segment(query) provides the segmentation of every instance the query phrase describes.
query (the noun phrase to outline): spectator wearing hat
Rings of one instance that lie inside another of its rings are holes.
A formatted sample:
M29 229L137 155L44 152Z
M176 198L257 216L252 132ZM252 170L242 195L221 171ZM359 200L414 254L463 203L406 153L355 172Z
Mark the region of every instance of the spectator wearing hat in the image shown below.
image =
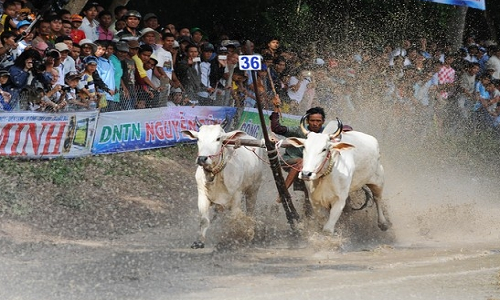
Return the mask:
M151 28L144 28L141 32L141 34L139 39L143 44L151 46L154 51L155 49L160 47L159 45L161 42L161 36L158 32Z
M204 36L205 35L203 31L199 28L197 27L195 27L190 30L192 41L193 43L199 47L202 45Z
M16 48L17 56L21 54L28 46L31 46L32 41L34 37L34 32L32 31L26 32L27 28L29 27L30 23L29 21L23 20L18 23L18 37L20 34L23 38L18 41L18 47Z
M174 60L176 63L183 59L187 56L187 46L190 45L194 44L190 36L180 36L179 40L178 38L179 49L177 52L177 54L175 58L174 56Z
M134 10L129 10L124 14L123 18L125 21L125 28L124 28L116 33L115 40L119 40L123 39L128 40L137 39L140 37L141 33L139 29L139 25L142 18L142 15L138 11Z
M193 104L189 101L189 99L183 92L181 88L173 88L170 93L168 99L166 107L184 106L191 105Z
M83 102L87 104L87 109L93 102L97 107L97 92L96 87L94 81L93 75L97 70L97 58L94 56L88 56L83 59L84 66L84 70L78 87L82 92L83 96L84 94Z
M98 14L97 5L99 4L92 2L88 2L82 10L83 18L81 26L78 28L85 33L85 37L91 41L95 41L99 39L98 29L99 23L96 19Z
M157 15L153 13L148 13L143 17L144 28L150 28L156 31L161 34L163 32L164 28L159 24Z
M26 20L22 20L17 23L16 30L16 34L20 35L24 33L31 23L30 21Z
M71 35L70 35L74 43L79 43L81 40L86 38L85 33L84 31L80 29L83 19L80 15L74 13L71 17L71 22L72 26Z
M116 42L115 53L118 59L120 60L123 71L122 82L122 91L120 101L122 111L123 110L131 110L135 108L137 96L135 86L135 62L130 58L129 53L129 47L127 42L123 41Z
M222 101L222 93L224 89L224 86L218 84L223 77L226 64L225 61L219 61L215 48L211 43L207 43L202 46L202 50L201 59L202 61L200 65L202 73L201 77L202 83L202 87L207 89L203 96L210 96L212 104L215 104L214 100L218 102Z
M126 42L128 43L127 44L129 49L129 53L130 59L139 53L140 45L138 41L136 40L130 40Z
M104 10L99 13L97 18L99 22L99 26L97 27L98 35L98 39L101 40L106 40L110 41L113 40L115 34L114 30L110 29L110 25L111 26L113 21L111 12L107 11L108 10Z
M59 51L61 56L61 68L62 78L64 78L64 76L70 72L76 72L76 67L74 59L68 54L70 54L70 50L67 44L63 42L60 42L55 44L55 49Z
M65 84L62 90L65 100L67 104L66 109L69 111L75 111L79 110L86 109L88 105L83 99L79 97L78 92L78 86L81 80L82 76L81 74L75 71L71 71L65 75L64 80Z
M3 87L4 87L8 81L10 76L10 73L5 69L0 69L0 112L3 111L11 111L12 109L10 102L11 98L12 98L10 93L6 91L5 92Z
M95 51L97 51L97 46L92 40L88 39L82 39L79 43L79 44L81 47L81 52L80 56L85 57L92 55L94 55Z

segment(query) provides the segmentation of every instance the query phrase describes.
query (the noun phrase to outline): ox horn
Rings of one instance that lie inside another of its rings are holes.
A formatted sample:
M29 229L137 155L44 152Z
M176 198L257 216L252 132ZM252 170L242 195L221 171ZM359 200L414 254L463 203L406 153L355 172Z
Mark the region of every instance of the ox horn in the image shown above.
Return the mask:
M330 136L331 139L335 139L336 138L342 133L343 127L342 121L338 118L337 117L338 126L337 130L332 134Z
M198 129L202 126L201 122L199 121L198 117L195 117L195 124L197 125Z
M300 127L305 136L307 136L310 131L306 129L305 125L305 121L309 115L310 114L306 114L301 118L300 123Z

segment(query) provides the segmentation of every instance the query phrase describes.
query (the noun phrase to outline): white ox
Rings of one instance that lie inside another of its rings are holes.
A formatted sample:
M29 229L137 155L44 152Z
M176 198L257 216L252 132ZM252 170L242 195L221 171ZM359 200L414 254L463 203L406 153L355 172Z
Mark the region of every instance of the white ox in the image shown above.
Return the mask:
M203 248L210 222L210 208L212 204L219 204L223 209L228 209L236 216L241 210L241 198L245 195L246 212L250 217L254 214L257 196L261 183L263 171L263 148L237 147L226 144L230 140L235 140L244 136L247 139L254 139L242 131L225 132L222 126L218 125L204 125L199 127L199 132L187 130L181 132L193 140L197 139L198 151L197 161L198 166L195 176L197 184L198 196L198 209L201 214L200 231L199 239L193 243L192 248Z
M378 227L385 232L391 225L384 215L382 205L382 195L384 183L384 172L381 164L378 141L374 137L364 133L355 131L342 132L342 123L338 120L338 129L334 134L307 132L301 123L302 130L307 134L307 139L297 138L286 139L295 147L304 147L303 166L299 176L304 181L309 193L311 204L317 213L322 207L330 210L328 220L322 229L330 234L334 234L335 226L344 208L350 192L360 190L365 184L372 192L378 215Z

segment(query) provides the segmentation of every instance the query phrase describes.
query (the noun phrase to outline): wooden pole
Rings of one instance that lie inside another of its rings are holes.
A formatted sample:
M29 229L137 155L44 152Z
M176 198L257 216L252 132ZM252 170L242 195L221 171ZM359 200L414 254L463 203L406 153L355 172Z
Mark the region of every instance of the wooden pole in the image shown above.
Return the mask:
M267 130L257 84L256 71L251 71L253 82L259 116L263 135L271 169L281 200L286 216L288 222L293 230L296 229L294 221L299 221L299 216L293 205L291 197L285 183L278 157L278 150L273 142L271 142Z

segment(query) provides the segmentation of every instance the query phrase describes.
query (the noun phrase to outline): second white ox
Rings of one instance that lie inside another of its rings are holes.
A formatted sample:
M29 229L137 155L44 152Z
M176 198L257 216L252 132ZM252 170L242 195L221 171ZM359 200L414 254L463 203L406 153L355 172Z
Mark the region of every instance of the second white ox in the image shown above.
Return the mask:
M241 211L241 198L245 196L246 211L251 217L254 213L257 196L261 183L263 171L263 148L237 147L226 144L230 140L235 140L241 138L254 139L242 131L225 132L222 125L217 125L203 125L199 127L199 132L187 130L181 132L192 139L197 139L198 151L197 161L198 167L195 175L198 193L198 208L201 214L200 231L200 238L192 244L191 248L203 248L210 222L210 207L215 203L225 209L229 209L235 215Z
M344 208L350 192L358 190L365 185L372 191L378 214L378 227L385 232L391 225L384 215L382 205L382 195L384 183L384 172L381 164L378 141L372 136L356 131L350 131L342 133L342 123L338 120L338 130L333 134L308 132L301 123L302 130L307 134L307 139L297 138L287 138L289 142L296 147L304 147L303 167L298 177L304 180L309 193L311 203L316 211L321 208L330 209L328 220L322 229L327 232L333 234L338 220Z

